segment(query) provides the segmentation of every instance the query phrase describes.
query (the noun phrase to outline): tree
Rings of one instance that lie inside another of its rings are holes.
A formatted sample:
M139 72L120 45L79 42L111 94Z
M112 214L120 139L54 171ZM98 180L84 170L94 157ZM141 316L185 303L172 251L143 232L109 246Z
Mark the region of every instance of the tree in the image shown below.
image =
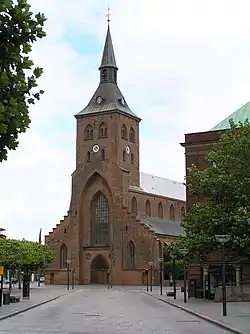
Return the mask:
M40 99L40 94L44 94L42 90L34 90L37 86L37 80L42 74L42 68L34 67L33 61L28 57L32 49L32 44L38 39L43 38L46 34L43 29L44 23L46 20L43 14L39 13L35 15L30 11L30 5L28 5L27 0L19 0L15 1L9 0L2 0L0 4L0 162L7 159L8 150L15 150L18 145L18 138L19 134L25 132L30 123L29 110L29 105Z
M43 245L37 242L34 242L23 240L22 241L13 239L0 239L0 265L5 267L7 269L18 269L22 270L26 272L37 270L39 268L43 268L47 266L52 261L54 257L54 253L52 249L47 245Z
M236 125L233 121L230 121L230 129L222 133L219 142L214 145L213 150L208 153L207 157L208 167L204 170L200 171L195 165L189 169L187 177L187 185L191 194L195 198L195 203L188 212L183 220L183 226L185 230L185 237L179 246L188 248L194 254L207 254L219 247L215 239L215 234L228 234L232 237L228 247L232 256L246 256L250 254L250 125L248 121Z

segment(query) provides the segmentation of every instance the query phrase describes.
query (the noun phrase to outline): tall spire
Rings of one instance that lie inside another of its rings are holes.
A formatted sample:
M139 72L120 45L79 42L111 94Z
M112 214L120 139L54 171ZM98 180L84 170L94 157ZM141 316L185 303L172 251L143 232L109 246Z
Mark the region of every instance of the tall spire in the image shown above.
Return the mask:
M116 64L115 56L110 30L110 13L108 9L107 20L108 26L104 48L100 68L99 66L100 76L100 83L94 94L90 100L87 106L76 115L75 116L76 118L81 117L85 115L101 113L108 112L118 112L127 115L136 119L140 121L140 118L133 113L130 109L117 84L117 74L118 68Z
M100 69L99 67L99 71L100 70L105 67L113 67L117 69L113 45L110 30L110 8L108 5L108 12L106 16L107 17L108 27L105 43L103 53Z
M112 41L111 36L110 30L110 26L108 24L108 28L105 42L102 59L100 69L104 67L114 67L117 69L114 50Z

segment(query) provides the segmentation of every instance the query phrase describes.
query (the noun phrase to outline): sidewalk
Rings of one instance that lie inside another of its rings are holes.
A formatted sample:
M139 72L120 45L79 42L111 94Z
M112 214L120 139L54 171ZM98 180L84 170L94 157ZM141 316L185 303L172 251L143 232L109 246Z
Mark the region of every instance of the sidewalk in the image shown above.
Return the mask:
M37 287L37 283L32 283L30 291L30 300L21 300L17 303L12 303L9 305L3 305L0 309L0 321L10 317L26 311L33 308L51 301L55 300L68 293L72 293L71 286L68 292L66 285L58 286L54 285L46 286L42 283L40 287ZM12 288L12 295L21 295L22 291L16 288Z
M153 292L146 291L146 287L141 291L145 293L161 300L169 304L184 310L195 315L215 324L232 332L238 334L250 334L250 302L233 302L227 303L227 316L225 317L222 316L222 303L216 303L213 301L193 299L188 299L186 304L183 300L183 292L182 294L178 288L177 293L176 300L172 297L167 296L167 291L173 291L172 288L168 288L164 287L162 296L160 296L160 291L159 287L153 287Z

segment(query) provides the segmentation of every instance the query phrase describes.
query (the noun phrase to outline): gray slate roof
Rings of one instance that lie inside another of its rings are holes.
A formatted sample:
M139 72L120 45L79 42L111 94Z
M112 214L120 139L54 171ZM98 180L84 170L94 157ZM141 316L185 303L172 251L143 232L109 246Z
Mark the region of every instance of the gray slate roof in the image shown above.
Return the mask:
M141 223L142 222L154 231L156 234L170 236L176 236L174 237L182 236L184 233L184 229L180 226L180 222L173 221L167 220L162 220L157 218L145 217L141 219Z
M140 120L137 115L133 113L130 109L119 88L117 84L108 82L104 83L100 83L98 87L90 101L87 106L76 115L77 116L98 113L109 112L116 111L127 114ZM97 97L99 96L103 98L103 102L100 104L97 103ZM123 106L121 102L122 98L125 101Z
M107 73L107 77L104 82L103 79L100 79L100 83L97 89L88 104L85 108L75 115L75 117L80 117L86 115L99 113L112 112L119 112L133 117L140 121L140 118L136 114L132 112L128 105L117 84L117 79L114 79L114 75L118 69L116 64L115 55L110 32L110 28L108 25L108 28L104 47L101 64L99 68L100 72L106 69ZM102 101L99 105L97 102L97 97L101 97Z
M140 172L140 187L132 186L128 187L132 190L140 191L141 192L145 192L170 198L186 201L186 187L183 183L156 176L149 174Z
M105 42L102 59L100 68L101 67L105 67L109 66L113 67L117 67L116 63L114 50L110 32L110 28L108 25L108 28Z

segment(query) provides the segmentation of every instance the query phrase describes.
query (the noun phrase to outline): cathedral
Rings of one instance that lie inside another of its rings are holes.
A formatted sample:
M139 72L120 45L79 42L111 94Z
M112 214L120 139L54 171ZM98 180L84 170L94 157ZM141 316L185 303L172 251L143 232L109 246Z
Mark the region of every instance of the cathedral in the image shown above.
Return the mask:
M125 98L118 87L118 70L109 25L108 27L100 68L100 83L93 96L85 108L75 115L77 124L76 143L76 163L75 170L72 175L72 191L70 204L68 213L45 238L45 242L55 250L55 258L46 270L45 277L46 284L65 284L73 278L76 284L105 284L109 282L113 284L128 284L135 285L145 283L145 269L151 267L155 284L159 278L159 262L162 258L164 243L169 243L175 240L183 233L180 223L186 208L186 190L184 184L145 173L140 173L139 168L140 153L139 148L139 125L141 120L130 108Z

